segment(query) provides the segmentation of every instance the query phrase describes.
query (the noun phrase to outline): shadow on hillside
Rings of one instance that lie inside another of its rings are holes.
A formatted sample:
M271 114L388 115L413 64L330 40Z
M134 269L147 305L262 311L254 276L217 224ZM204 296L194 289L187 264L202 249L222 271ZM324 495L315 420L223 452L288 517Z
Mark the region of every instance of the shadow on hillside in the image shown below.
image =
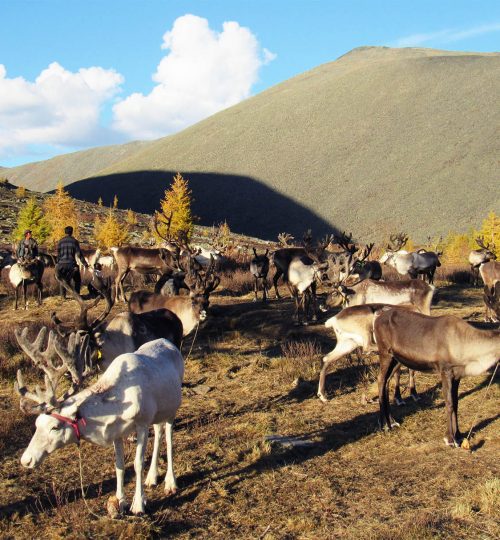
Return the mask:
M193 213L201 218L200 224L208 226L227 220L232 230L239 233L264 238L274 238L281 232L285 231L300 237L304 231L310 228L316 237L331 233L338 232L327 222L299 203L271 189L261 182L253 178L235 175L229 175L183 171L182 173L189 182L189 186L193 193ZM142 171L84 179L66 186L69 193L76 198L96 203L101 196L105 205L111 204L116 193L121 208L130 208L136 212L150 213L159 208L159 203L176 173L175 171Z

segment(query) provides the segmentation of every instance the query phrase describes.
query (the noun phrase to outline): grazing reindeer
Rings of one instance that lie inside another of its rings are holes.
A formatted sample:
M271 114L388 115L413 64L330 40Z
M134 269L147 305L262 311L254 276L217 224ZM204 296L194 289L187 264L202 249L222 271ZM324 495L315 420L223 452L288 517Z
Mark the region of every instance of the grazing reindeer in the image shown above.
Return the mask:
M479 272L483 281L485 287L485 291L491 291L496 287L496 283L500 281L500 262L494 261L488 261L488 262L481 264L479 268ZM490 304L486 301L486 310L485 317L487 321L491 317Z
M167 437L168 470L165 479L165 491L167 495L175 492L177 488L173 467L172 429L175 416L181 402L181 390L184 367L183 359L178 349L165 339L159 339L145 344L134 353L123 354L117 357L94 385L70 396L66 395L56 399L57 384L66 370L72 374L73 388L77 388L83 377L84 358L88 353L88 337L81 338L75 334L70 335L68 346L64 346L56 335L51 332L46 350L42 350L46 329L43 327L34 343L28 341L26 328L22 333L16 332L17 340L24 351L45 373L46 389L30 393L25 386L20 369L15 387L21 397L21 408L26 412L28 399L37 404L29 410L41 413L36 420L36 431L21 458L22 466L32 469L40 465L47 456L59 448L72 444L79 444L81 439L102 446L115 445L117 488L116 495L121 510L125 509L124 481L125 471L123 439L133 432L137 433L137 447L134 465L136 476L135 495L130 509L133 514L144 513L145 503L143 484L143 465L149 426L154 425L155 435L162 432L162 423L166 425ZM155 440L151 467L146 479L146 485L156 485L159 442L158 447ZM57 367L54 361L57 356L63 362Z
M409 241L407 235L401 233L396 235L390 235L391 243L387 246L387 250L378 261L382 264L387 264L394 267L400 275L408 275L415 280L420 274L427 277L430 284L433 284L434 276L437 267L441 266L439 259L439 253L429 251L421 250L409 253L401 248Z
M264 304L267 300L267 277L269 270L269 260L268 256L269 250L267 248L264 254L258 255L256 249L253 247L254 257L250 262L250 271L254 279L254 291L255 295L254 302L257 302L258 298L258 290L263 289L263 300Z
M378 312L373 325L375 340L378 346L380 361L380 371L378 379L380 412L380 424L382 428L397 425L391 417L390 408L387 392L387 383L398 362L418 371L437 371L441 376L447 415L447 428L445 439L447 445L460 446L462 439L458 425L458 390L461 378L469 375L474 376L483 373L495 364L500 358L500 330L478 330L461 319L451 316L430 317L422 314L388 307L384 307Z
M27 309L27 286L30 284L35 284L37 288L37 297L38 305L42 305L42 298L43 288L42 279L44 271L44 264L36 258L31 260L19 261L12 265L9 271L9 281L15 289L15 298L14 309L17 310L18 304L19 289L22 287L23 291L24 309Z
M479 282L479 269L481 266L483 264L496 259L496 256L494 252L495 246L489 243L485 245L484 237L476 237L476 242L481 249L471 251L468 258L471 268L472 280L473 286L477 286Z

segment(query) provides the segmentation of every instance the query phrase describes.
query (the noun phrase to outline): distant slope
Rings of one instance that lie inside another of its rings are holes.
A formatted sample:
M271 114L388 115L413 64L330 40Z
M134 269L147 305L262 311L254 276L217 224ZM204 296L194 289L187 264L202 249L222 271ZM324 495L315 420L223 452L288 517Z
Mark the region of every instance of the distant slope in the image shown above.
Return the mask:
M379 240L392 231L404 230L417 240L478 225L490 208L500 213L500 192L498 178L498 154L500 54L464 53L417 49L370 48L357 49L332 62L300 75L205 120L177 134L153 142L93 174L92 178L73 183L69 189L77 196L94 200L101 194L107 201L116 191L121 206L149 212L156 207L170 177L178 170L191 180L196 203L195 211L206 223L225 218L238 231L269 237L284 229L296 234L311 226L319 235L334 227L353 231L357 237ZM36 177L54 186L56 175L49 179L42 172Z
M123 160L147 146L151 142L135 141L126 144L98 147L92 149L60 155L45 161L36 162L12 168L4 168L1 173L16 185L23 185L30 189L43 192L53 190L60 180L66 185L83 178L99 174L100 170Z

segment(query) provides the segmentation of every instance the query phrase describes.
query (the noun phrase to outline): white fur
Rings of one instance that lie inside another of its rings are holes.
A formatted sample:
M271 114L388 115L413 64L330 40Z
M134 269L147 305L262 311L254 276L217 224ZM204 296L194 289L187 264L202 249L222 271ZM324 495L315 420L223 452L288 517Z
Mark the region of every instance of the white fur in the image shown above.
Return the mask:
M134 464L136 475L136 488L131 510L135 514L144 512L144 496L142 476L143 461L149 426L155 424L155 431L161 432L161 424L165 423L167 427L168 470L165 480L165 492L170 493L177 488L172 461L172 425L181 401L181 388L184 370L184 362L179 350L167 340L159 339L142 345L135 353L128 353L118 356L95 384L65 401L59 411L62 416L75 418L77 414L85 420L86 424L80 423L81 436L85 440L101 446L115 445L117 482L117 497L122 509L126 503L123 488L124 474L123 438L135 431L137 435L137 449ZM36 420L36 431L21 459L23 466L31 468L38 466L48 455L58 448L78 442L72 427L49 415L43 414ZM158 450L146 482L150 485L156 483Z

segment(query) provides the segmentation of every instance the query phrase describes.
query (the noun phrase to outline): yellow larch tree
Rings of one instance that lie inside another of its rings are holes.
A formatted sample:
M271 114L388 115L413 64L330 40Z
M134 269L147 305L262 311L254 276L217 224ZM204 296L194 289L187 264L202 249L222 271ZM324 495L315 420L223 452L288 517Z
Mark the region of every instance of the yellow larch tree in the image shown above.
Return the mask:
M161 207L160 218L158 228L163 237L166 233L166 225L162 222L171 217L169 234L174 238L184 238L189 240L192 234L194 225L194 217L191 210L192 196L192 192L189 188L187 180L183 178L181 174L177 173L170 188L166 190L164 198L160 203ZM152 231L155 237L159 240L162 238L154 231Z
M50 228L50 234L47 243L53 247L64 235L64 228L68 226L73 226L73 236L78 237L78 221L79 219L75 201L64 188L62 181L58 183L54 194L47 198L44 204L44 210L46 219Z

